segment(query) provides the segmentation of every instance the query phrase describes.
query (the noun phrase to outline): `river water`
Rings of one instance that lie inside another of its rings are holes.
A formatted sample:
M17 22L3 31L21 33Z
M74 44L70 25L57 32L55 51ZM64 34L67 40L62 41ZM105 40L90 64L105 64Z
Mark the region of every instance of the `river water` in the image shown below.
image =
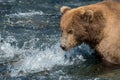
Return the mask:
M60 27L59 24L61 15L59 9L61 6L65 5L70 6L74 8L79 6L91 4L99 1L101 0L68 0L0 0L0 53L0 80L119 80L120 78L119 76L120 72L119 68L115 69L106 70L103 65L101 65L99 61L90 54L95 50L91 50L88 45L84 44L73 49L71 51L65 52L59 47L60 43L61 35Z

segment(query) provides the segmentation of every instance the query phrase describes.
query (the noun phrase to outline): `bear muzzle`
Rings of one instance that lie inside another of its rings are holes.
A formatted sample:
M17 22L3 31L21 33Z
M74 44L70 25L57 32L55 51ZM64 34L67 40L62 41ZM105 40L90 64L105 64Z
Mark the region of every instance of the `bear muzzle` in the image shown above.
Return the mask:
M66 46L61 44L60 46L62 50L67 51L67 47Z

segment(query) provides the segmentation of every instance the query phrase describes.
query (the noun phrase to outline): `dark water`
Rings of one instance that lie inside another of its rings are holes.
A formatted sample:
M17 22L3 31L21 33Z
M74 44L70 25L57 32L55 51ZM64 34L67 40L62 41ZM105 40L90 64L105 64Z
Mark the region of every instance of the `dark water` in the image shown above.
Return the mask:
M59 11L59 8L64 5L66 5L72 7L76 7L84 5L86 5L98 2L99 0L0 0L0 53L0 80L119 80L120 78L120 70L118 69L106 69L103 64L102 66L99 61L92 56L91 55L92 51L87 45L83 44L82 45L82 46L77 47L72 50L68 52L65 52L60 49L59 46L61 35L60 26L59 28L59 23L61 15Z

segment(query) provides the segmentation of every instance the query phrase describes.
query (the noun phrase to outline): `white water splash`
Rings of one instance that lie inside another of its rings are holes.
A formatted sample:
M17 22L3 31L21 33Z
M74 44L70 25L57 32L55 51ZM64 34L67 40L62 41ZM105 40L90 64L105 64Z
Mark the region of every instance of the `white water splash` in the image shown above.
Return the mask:
M0 0L0 2L15 2L17 0Z
M41 11L29 11L31 12L26 12L22 13L22 12L11 14L7 15L6 13L6 16L11 17L16 17L20 18L24 17L22 18L29 17L36 15L41 15L45 14Z
M68 65L72 64L68 61L65 61L65 56L64 58L65 53L59 48L57 47L58 45L58 44L56 45L52 48L46 48L46 49L42 51L38 50L36 50L32 51L36 54L29 55L27 56L23 59L14 64L14 67L11 73L11 76L15 76L18 75L19 72L22 71L25 73L31 73L38 72L46 70L49 70L56 65Z
M14 46L11 46L10 42L16 41L14 40L16 39L11 36L7 37L5 41L1 36L0 34L0 42L1 40L0 47L0 63L3 63L13 60L14 58L18 53L18 48Z
M33 19L33 17L37 15L38 16L44 15L45 14L41 11L30 11L28 12L20 12L11 14L7 14L5 15L6 19L5 23L4 24L12 26L16 26L20 27L18 26L26 27L27 24L27 26L30 25L29 27L31 27L35 28L40 26L36 26L36 25L32 19Z
M2 53L2 55L0 55L1 58L0 61L3 62L8 61L6 62L10 62L15 60L13 59L20 58L18 59L14 62L8 66L8 68L11 72L10 75L13 76L19 76L31 73L35 73L38 72L52 69L53 67L57 65L60 66L72 65L74 62L74 60L70 62L68 58L67 61L65 57L65 52L60 49L59 44L60 43L55 43L57 44L50 46L52 47L47 47L47 45L45 49L42 49L44 50L38 48L34 48L36 42L34 42L39 40L38 38L32 39L29 41L24 42L24 44L22 48L18 48L16 44L16 46L13 46L9 43L16 42L17 42L15 38L13 36L9 36L1 43L0 50L0 54ZM80 55L81 56L76 56L82 61L84 60L82 56ZM19 55L19 57L16 57L16 55ZM1 37L0 39L2 39ZM44 43L43 44L44 46ZM4 58L4 61L3 60Z

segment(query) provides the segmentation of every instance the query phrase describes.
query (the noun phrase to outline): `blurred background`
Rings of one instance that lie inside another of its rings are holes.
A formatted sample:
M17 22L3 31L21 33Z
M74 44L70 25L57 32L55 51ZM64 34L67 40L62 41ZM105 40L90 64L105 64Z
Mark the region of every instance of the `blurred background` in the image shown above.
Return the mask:
M85 5L87 5L95 3L102 1L103 0L0 0L0 80L113 80L119 80L120 78L119 76L120 72L119 68L113 70L104 68L104 66L100 64L99 60L98 60L93 56L91 54L94 50L90 49L88 45L84 44L80 46L76 47L70 51L66 52L62 51L59 46L60 41L61 37L60 24L59 26L61 14L59 10L61 6L69 6L73 8Z

